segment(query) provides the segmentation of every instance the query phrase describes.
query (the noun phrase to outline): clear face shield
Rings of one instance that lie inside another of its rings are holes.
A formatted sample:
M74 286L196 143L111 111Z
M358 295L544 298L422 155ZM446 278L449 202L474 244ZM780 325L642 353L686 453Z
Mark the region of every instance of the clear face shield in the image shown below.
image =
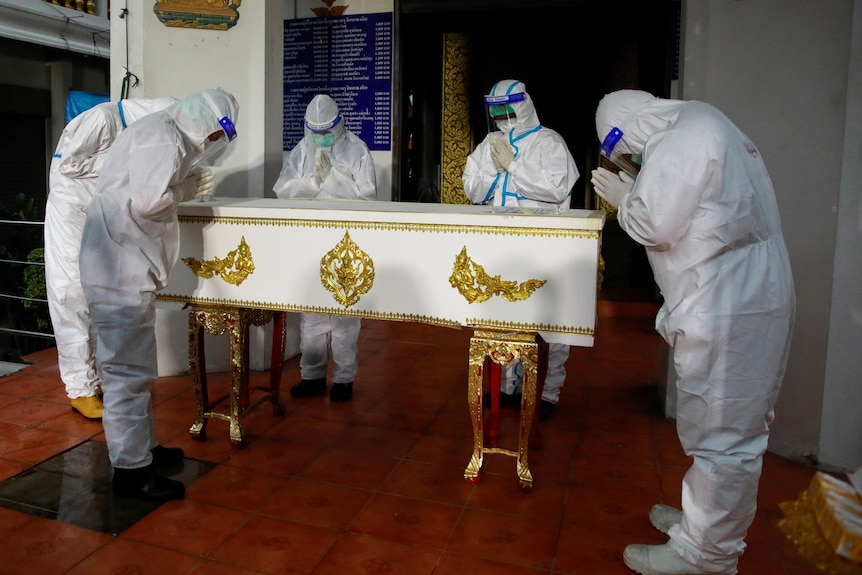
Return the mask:
M527 98L524 92L498 96L490 95L483 96L487 108L488 113L486 117L488 133L492 133L496 131L507 133L514 127L517 116L512 104L523 101Z
M306 125L314 142L317 146L328 150L333 146L337 137L335 128L341 121L341 117L339 114L331 121L324 124L313 124L306 120Z
M610 131L602 144L600 154L603 159L602 162L612 166L602 166L609 169L613 168L617 171L623 171L632 178L636 178L641 168L640 163L640 157L627 153L621 153L618 145L623 137L624 132L615 126Z
M194 161L192 168L203 166L209 166L214 157L221 153L227 146L232 141L237 138L237 133L234 124L228 117L224 116L220 117L220 113L210 98L205 93L204 95L209 107L218 118L219 124L221 127L221 131L217 131L211 134L204 143L204 151L199 158Z

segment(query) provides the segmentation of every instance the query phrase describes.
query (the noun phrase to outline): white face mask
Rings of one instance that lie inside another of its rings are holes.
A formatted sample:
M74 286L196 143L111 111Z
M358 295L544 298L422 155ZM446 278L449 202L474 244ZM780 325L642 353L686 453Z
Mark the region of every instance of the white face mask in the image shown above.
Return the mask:
M515 122L510 119L503 119L495 121L497 128L504 133L508 134L511 129L515 127Z

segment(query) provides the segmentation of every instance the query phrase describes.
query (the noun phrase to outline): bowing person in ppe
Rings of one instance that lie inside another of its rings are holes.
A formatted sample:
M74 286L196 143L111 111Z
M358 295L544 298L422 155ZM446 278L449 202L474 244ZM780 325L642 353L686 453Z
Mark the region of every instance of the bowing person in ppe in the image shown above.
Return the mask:
M624 552L625 564L643 575L720 573L735 574L747 531L754 517L763 457L788 356L795 311L794 287L773 187L757 147L717 109L703 102L659 99L642 91L624 90L606 95L598 105L595 125L605 158L630 157L642 167L635 175L598 168L591 174L596 193L618 209L617 219L624 230L645 248L665 302L656 317L656 328L672 348L677 381L677 430L684 452L694 459L682 482L682 511L660 504L649 511L652 524L670 536L666 545L629 545Z
M111 464L114 469L112 484L115 495L160 501L183 497L184 485L161 475L155 469L180 462L184 455L180 448L168 448L157 444L150 389L157 376L157 368L154 300L157 292L165 286L179 254L179 230L177 204L208 192L213 184L210 178L201 179L202 162L235 138L238 105L234 97L222 89L209 89L192 95L159 112L155 112L135 122L118 137L108 153L99 176L96 193L88 211L83 232L80 259L81 279L96 337L96 364L101 373L104 396L103 424Z
M579 171L563 138L555 131L541 125L533 103L522 82L515 80L504 80L495 84L485 99L493 129L469 156L462 177L462 183L467 196L473 204L488 204L496 206L557 209L569 207L572 189L579 177ZM548 370L539 407L539 417L543 420L550 416L555 408L566 377L565 364L569 354L569 346L561 344L549 344ZM505 366L501 383L501 403L517 403L522 381L521 366L517 363ZM517 262L512 261L513 268L517 268Z
M127 99L99 104L83 112L70 121L61 134L49 171L49 194L47 200L44 231L47 299L58 353L58 366L72 409L87 419L101 420L103 405L99 396L100 379L95 366L95 344L91 334L89 312L80 279L79 260L81 237L88 208L96 190L97 178L108 149L122 130L145 115L166 108L177 101L173 98Z
M279 198L293 198L367 200L376 200L376 179L374 162L365 143L345 127L336 102L329 95L315 95L307 107L305 116L304 137L285 157L280 175L272 189ZM362 318L303 313L300 317L300 363L301 381L290 389L291 397L301 398L324 394L327 387L327 370L330 347L335 368L331 378L333 384L329 392L330 401L343 402L352 399L353 384L358 368L356 355Z

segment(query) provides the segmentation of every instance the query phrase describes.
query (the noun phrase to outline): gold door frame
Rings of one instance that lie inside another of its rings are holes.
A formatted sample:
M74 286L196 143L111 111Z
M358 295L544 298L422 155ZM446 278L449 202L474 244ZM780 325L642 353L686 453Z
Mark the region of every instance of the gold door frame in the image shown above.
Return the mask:
M462 33L445 33L443 37L443 84L441 124L441 204L466 204L470 203L463 189L462 176L466 161L473 148L473 140L470 121L469 82L469 56L470 48L468 35Z

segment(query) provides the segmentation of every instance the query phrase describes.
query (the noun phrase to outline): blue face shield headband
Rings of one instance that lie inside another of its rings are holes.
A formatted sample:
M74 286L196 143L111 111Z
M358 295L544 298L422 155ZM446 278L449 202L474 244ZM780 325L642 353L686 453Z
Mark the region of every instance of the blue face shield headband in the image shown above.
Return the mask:
M340 123L341 119L341 115L337 115L334 119L324 124L313 124L306 120L305 124L308 129L313 132L322 132L330 130Z
M236 130L233 124L229 118L225 116L219 119L219 123L227 136L229 142L236 138L237 134Z
M633 178L636 178L640 169L631 156L624 156L614 151L616 147L625 134L619 127L613 127L603 141L600 152L602 156L612 163L620 170L625 172Z
M512 108L511 104L525 101L526 95L523 91L518 93L499 95L485 95L484 100L489 109L490 115L495 118L515 115L514 109Z

